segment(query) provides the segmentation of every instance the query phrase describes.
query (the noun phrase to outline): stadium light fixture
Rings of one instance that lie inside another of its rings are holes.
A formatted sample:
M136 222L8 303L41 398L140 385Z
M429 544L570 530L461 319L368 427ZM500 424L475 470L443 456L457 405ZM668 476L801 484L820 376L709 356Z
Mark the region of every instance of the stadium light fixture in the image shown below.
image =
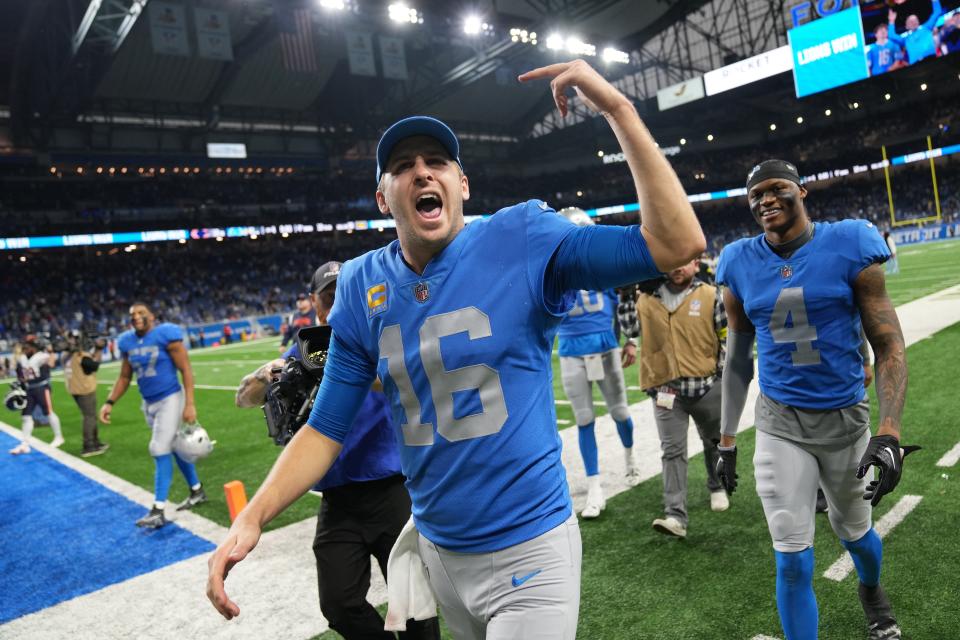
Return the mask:
M890 93L886 93L884 96L885 101L889 101L891 98L892 97Z
M509 32L512 41L535 46L538 44L537 35L536 31L529 31L523 28L511 28Z
M127 172L127 167L123 166L125 167L121 167L121 171L120 169L121 174L126 174Z
M558 50L564 48L564 40L562 36L558 33L553 33L548 36L546 41L546 45L548 49L553 50Z
M178 240L179 244L186 244L186 239L182 238L181 238Z
M573 55L579 55L596 56L596 49L595 45L585 42L576 36L569 36L566 41L566 50Z
M576 193L576 194L578 197L582 197L583 196L583 192L580 190L579 189Z
M685 138L681 138L679 142L681 146L682 145L685 145L687 141L686 140Z
M775 123L771 123L769 126L770 131L774 131L777 129L777 125Z
M102 166L98 166L96 169L96 173L98 174L102 174L103 172L103 168Z
M57 168L55 166L51 166L50 168L50 172L51 174L55 174L57 172Z
M80 175L81 175L84 173L84 169L82 166L78 166L76 169L76 173Z
M921 91L926 91L928 87L929 86L925 83L922 83L920 86Z
M27 257L25 256L20 256L20 262L25 262L27 261Z
M320 7L326 9L330 10L341 11L346 9L346 2L343 0L319 0Z
M629 63L629 55L627 52L621 51L612 47L606 47L603 51L602 57L605 62L615 62L624 64Z
M832 112L832 110L828 108L824 110L824 115L828 117L831 116Z
M464 19L463 28L465 34L470 35L488 35L492 30L490 23L484 22L478 15L469 15Z
M598 150L597 155L597 156L602 158L604 156L604 152L602 150Z
M423 17L421 12L402 3L396 3L388 5L388 15L390 19L396 22L402 23L419 24L423 24Z
M802 124L804 120L805 119L801 116L798 116L796 119L797 124Z
M852 103L852 108L854 109L858 109L860 105L859 106L859 102L856 101Z
M714 138L713 134L708 134L706 137L706 138L708 142L712 142L714 139Z

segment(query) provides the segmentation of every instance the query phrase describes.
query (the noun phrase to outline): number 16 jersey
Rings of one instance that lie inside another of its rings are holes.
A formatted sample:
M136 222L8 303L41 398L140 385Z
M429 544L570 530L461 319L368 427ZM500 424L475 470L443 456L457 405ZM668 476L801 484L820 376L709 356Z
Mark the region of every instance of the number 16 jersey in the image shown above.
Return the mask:
M853 285L860 272L873 263L887 260L890 254L881 236L871 223L861 220L845 220L835 223L815 223L814 237L788 258L781 258L770 247L763 235L739 240L725 247L718 261L717 282L728 287L742 303L747 316L755 327L759 362L759 385L765 395L785 405L806 409L835 409L848 407L862 401L865 395L862 358L859 352L861 337L860 313L854 298Z
M571 514L571 503L563 465L553 397L551 350L559 322L572 305L573 291L552 302L544 297L544 275L552 255L566 235L577 228L540 201L532 200L468 224L419 276L403 262L398 241L346 263L338 279L336 299L329 321L339 342L347 347L350 359L363 359L378 373L389 401L416 524L421 534L444 548L464 552L488 552L519 544L561 525Z

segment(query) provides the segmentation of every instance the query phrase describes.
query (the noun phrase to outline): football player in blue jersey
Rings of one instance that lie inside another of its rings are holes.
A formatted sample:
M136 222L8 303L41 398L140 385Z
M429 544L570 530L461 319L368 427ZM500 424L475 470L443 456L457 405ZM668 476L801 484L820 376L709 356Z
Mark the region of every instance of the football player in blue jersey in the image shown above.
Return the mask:
M605 500L601 486L593 404L593 382L597 382L624 448L627 483L634 487L639 481L639 472L633 454L633 423L628 408L622 356L612 327L619 299L614 289L602 291L577 291L573 307L560 325L558 332L560 365L563 387L572 408L578 429L578 442L588 482L588 495L580 516L586 519L596 518L605 507ZM587 213L576 207L567 207L557 212L579 226L587 226L595 224Z
M181 328L171 323L156 324L155 316L144 302L134 302L129 311L132 328L119 336L118 345L122 358L120 374L99 413L102 423L109 424L113 406L127 390L135 372L138 387L143 399L141 407L152 433L148 451L155 461L155 501L150 511L136 522L138 527L159 528L167 523L164 510L173 476L173 464L175 460L190 489L189 496L177 506L177 510L184 510L206 501L206 496L194 465L178 456L173 450L173 444L181 422L191 424L198 420L194 397L194 380ZM177 376L178 370L183 380L182 388Z
M900 630L880 581L882 544L871 522L871 509L899 483L904 456L915 448L900 446L901 419L907 386L905 345L897 316L886 291L882 266L890 254L875 226L863 220L811 223L803 203L807 194L794 164L769 159L754 167L747 178L748 204L764 234L725 246L718 264L717 281L725 286L724 298L729 324L727 359L722 384L723 395L718 473L729 494L737 487L735 435L753 373L753 343L756 338L761 392L756 404L755 478L775 550L777 606L787 640L811 640L818 636L818 611L813 589L815 507L818 481L829 503L829 522L852 557L860 580L859 593L871 639L900 638ZM859 351L861 325L876 355L875 366L880 417L876 434L871 438L869 409L864 388L864 365ZM875 481L871 465L880 471Z
M604 116L617 136L637 185L642 222L631 227L575 226L538 199L527 201L465 226L463 204L471 195L454 133L441 121L417 115L389 126L379 142L376 198L381 212L395 219L399 240L346 263L338 279L335 305L328 320L334 331L325 372L307 428L300 429L209 561L207 596L228 620L240 612L224 591L224 576L259 542L262 526L320 479L335 458L372 381L379 375L390 403L421 556L432 591L453 634L459 638L574 638L578 624L581 541L561 460L552 385L551 352L557 328L579 290L600 290L649 278L689 261L705 248L704 237L681 184L628 99L586 63L580 60L540 68L520 76L520 80L548 79L560 114L566 116L570 91L575 90L585 105Z
M885 22L874 27L875 41L867 50L867 62L870 75L875 76L888 71L893 65L902 60L902 51L900 46L890 41L888 37L888 26Z

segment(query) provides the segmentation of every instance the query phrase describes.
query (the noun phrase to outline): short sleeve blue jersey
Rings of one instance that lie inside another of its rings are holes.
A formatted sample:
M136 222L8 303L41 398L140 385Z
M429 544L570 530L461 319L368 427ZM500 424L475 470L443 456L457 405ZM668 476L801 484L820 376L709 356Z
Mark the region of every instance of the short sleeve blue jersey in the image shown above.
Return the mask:
M137 336L133 330L128 330L119 336L117 344L122 355L128 359L135 373L138 386L141 394L148 403L156 402L179 391L181 387L177 373L177 369L167 350L169 343L183 340L183 333L179 326L169 323L160 323L142 336Z
M816 223L813 238L788 258L781 258L771 250L763 235L737 241L725 247L720 256L717 271L717 282L726 285L741 302L756 331L759 366L759 383L763 393L780 402L798 408L821 409L843 408L861 401L865 395L862 361L859 351L861 324L859 311L854 298L853 285L860 272L869 265L889 259L889 250L875 227L864 220L846 220L835 223Z
M891 66L902 57L901 47L889 40L883 44L873 43L867 52L867 56L871 75L876 75L887 72Z
M608 289L601 291L592 291L580 290L575 297L574 306L563 320L559 328L559 355L573 357L606 352L618 346L613 329L614 316L619 300L615 290Z

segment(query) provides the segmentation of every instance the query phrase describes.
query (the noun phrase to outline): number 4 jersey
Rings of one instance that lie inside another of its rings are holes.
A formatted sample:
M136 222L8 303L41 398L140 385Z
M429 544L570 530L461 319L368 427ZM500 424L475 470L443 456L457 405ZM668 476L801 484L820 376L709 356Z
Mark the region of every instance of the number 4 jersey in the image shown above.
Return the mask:
M176 325L169 323L161 323L142 336L138 336L133 330L128 330L118 337L118 347L122 355L128 359L136 375L138 387L144 400L149 403L154 403L181 390L176 367L166 348L171 342L184 340L182 330Z
M349 358L367 360L371 378L374 366L389 399L417 529L428 539L445 548L466 552L486 552L502 549L533 538L563 523L572 511L563 465L553 397L551 350L558 325L574 300L572 290L553 306L544 297L544 273L553 254L565 236L577 228L540 201L532 200L468 224L419 276L403 262L398 241L345 264L337 285L336 303L329 319L338 341L346 346Z
M728 287L741 302L756 331L759 366L759 385L764 395L792 407L814 409L836 409L850 406L864 399L863 362L858 350L861 342L860 314L854 298L853 285L860 272L869 265L887 260L890 252L872 223L860 220L846 220L835 223L815 223L814 237L786 260L775 254L762 235L737 241L723 248L717 267L717 282Z

